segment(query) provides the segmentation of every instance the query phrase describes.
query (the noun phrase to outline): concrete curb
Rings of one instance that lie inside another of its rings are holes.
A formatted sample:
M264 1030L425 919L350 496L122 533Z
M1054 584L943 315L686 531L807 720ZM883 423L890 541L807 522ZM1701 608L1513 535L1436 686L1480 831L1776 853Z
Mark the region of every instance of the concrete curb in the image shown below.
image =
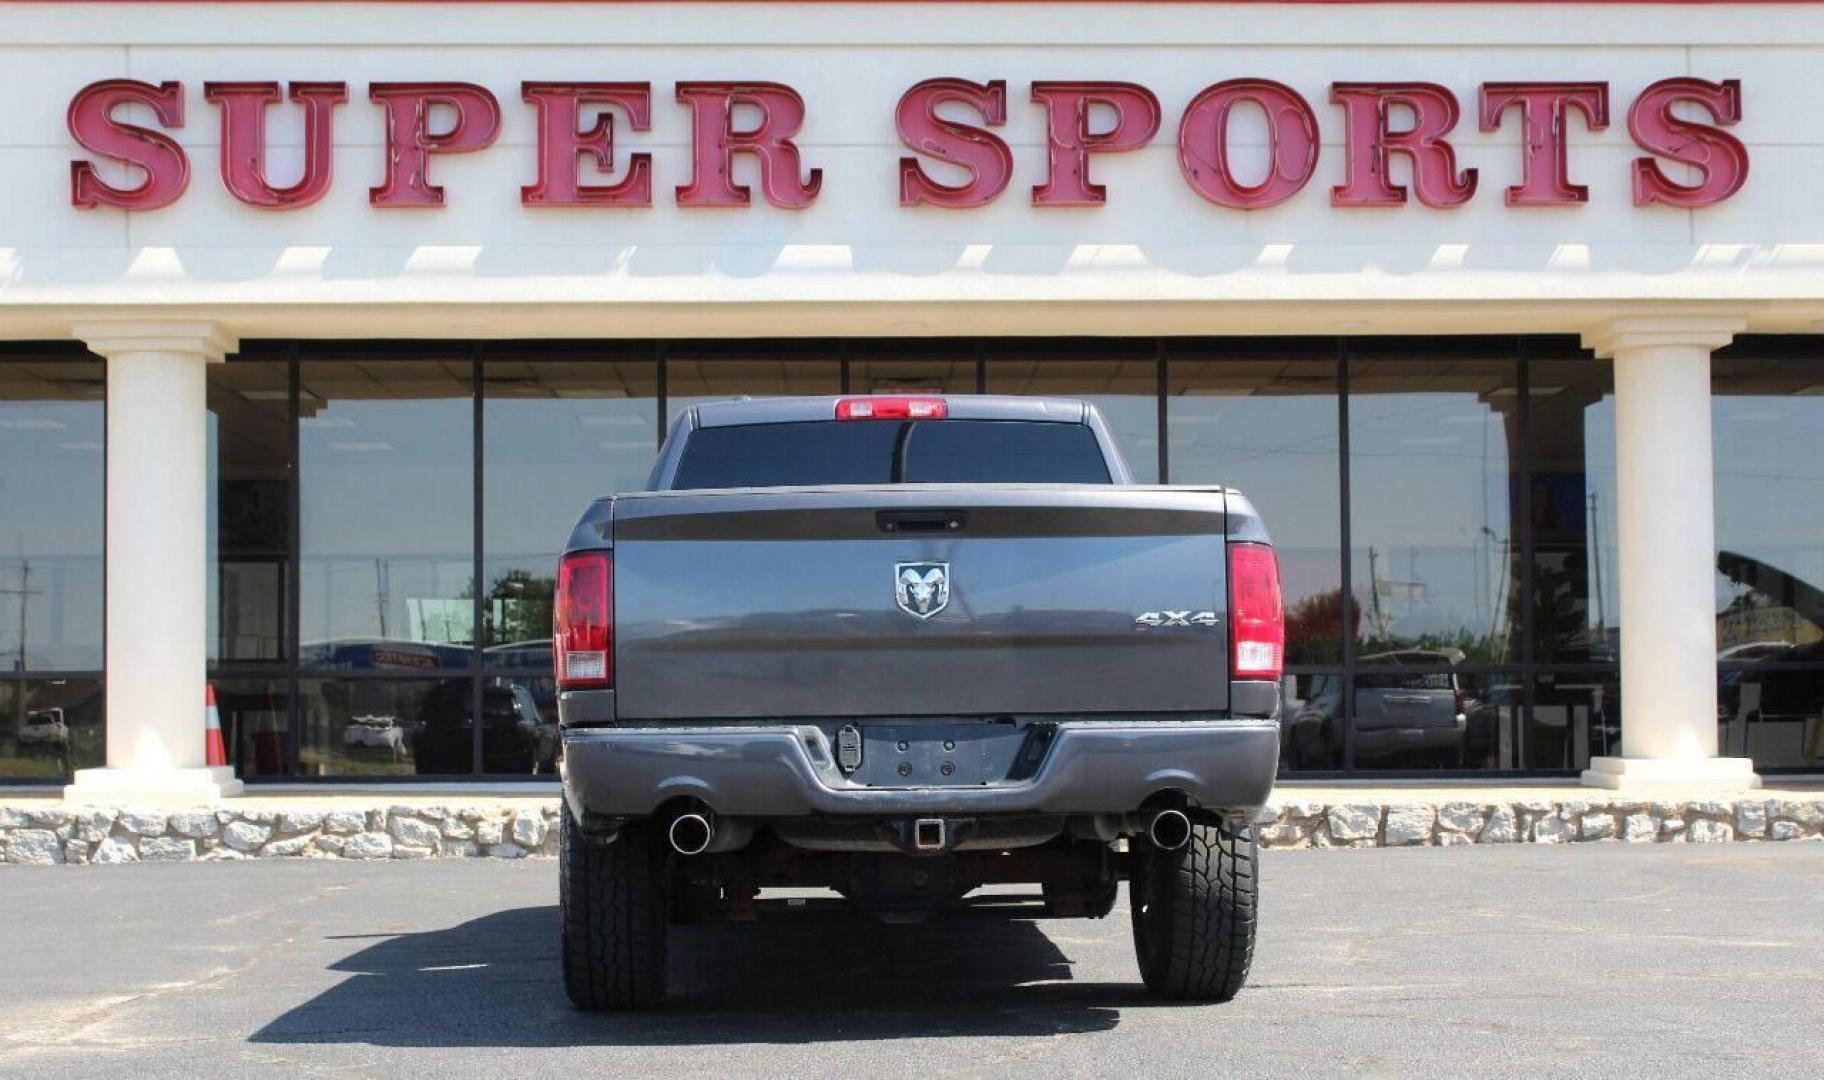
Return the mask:
M512 859L556 855L558 802L551 798L410 803L339 797L237 800L205 809L82 807L48 799L0 802L0 864L103 864L149 861L217 861L263 858L407 859L461 857ZM1350 848L1518 843L1629 842L1771 842L1824 840L1824 791L1694 798L1571 797L1567 791L1518 795L1463 789L1447 793L1315 801L1305 788L1271 804L1258 818L1258 838L1269 848Z

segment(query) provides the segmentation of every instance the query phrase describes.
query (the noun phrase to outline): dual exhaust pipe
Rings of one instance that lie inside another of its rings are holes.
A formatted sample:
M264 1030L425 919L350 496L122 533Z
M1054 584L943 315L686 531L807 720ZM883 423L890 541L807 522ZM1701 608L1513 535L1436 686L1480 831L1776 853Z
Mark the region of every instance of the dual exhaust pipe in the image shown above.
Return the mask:
M692 801L671 817L666 828L666 839L672 851L681 856L690 856L739 850L751 840L755 826L753 820L737 818L721 819L708 805Z
M1147 824L1146 833L1153 845L1164 850L1177 850L1188 844L1191 836L1191 821L1184 811L1174 808L1165 808L1155 812Z
M716 843L719 831L716 815L709 807L700 805L679 813L672 818L667 830L667 839L672 851L683 856L695 856L709 852ZM1146 835L1153 845L1164 850L1177 850L1188 844L1191 836L1191 821L1183 810L1168 807L1154 812L1146 826ZM915 823L914 834L915 844L921 850L941 850L945 844L945 824L942 819L922 819Z
M709 850L716 837L716 823L714 813L705 806L694 810L683 812L673 818L667 832L667 839L673 851L680 855L689 856L699 855Z

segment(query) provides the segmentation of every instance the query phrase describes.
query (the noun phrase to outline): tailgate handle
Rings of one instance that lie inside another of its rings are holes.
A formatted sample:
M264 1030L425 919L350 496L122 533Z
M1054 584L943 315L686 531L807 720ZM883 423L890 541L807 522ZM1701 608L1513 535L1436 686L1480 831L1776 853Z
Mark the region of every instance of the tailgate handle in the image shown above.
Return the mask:
M883 532L894 533L952 533L964 531L967 524L967 513L963 511L945 510L915 510L911 511L879 511L876 516L878 529Z

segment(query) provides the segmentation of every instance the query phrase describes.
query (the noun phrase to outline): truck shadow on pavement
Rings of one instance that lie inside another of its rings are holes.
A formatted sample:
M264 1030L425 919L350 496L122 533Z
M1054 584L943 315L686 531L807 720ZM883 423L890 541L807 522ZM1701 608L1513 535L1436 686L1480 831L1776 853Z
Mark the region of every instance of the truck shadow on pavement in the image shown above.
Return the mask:
M963 915L911 926L889 926L856 914L819 912L748 925L675 926L670 937L670 998L663 1009L625 1014L583 1014L571 1009L561 987L556 907L540 906L499 912L442 930L386 937L330 965L351 977L273 1020L251 1036L255 1043L353 1043L409 1047L804 1043L902 1038L1045 1035L1102 1031L1117 1026L1121 1009L1155 1004L1138 984L1072 982L1071 961L1031 918ZM1082 927L1082 922L1053 922L1052 927Z

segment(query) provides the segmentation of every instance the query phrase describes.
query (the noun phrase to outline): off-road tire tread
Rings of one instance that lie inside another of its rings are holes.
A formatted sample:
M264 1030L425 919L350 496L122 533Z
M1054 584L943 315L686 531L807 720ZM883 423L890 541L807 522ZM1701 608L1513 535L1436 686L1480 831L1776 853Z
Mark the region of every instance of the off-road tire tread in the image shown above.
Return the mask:
M609 844L588 838L575 823L567 804L562 811L560 850L560 929L564 982L567 995L577 1008L590 1011L640 1008L658 1004L665 996L667 923L664 855L646 828L628 826Z
M1258 900L1258 849L1252 825L1194 825L1189 843L1175 851L1160 850L1142 841L1136 843L1138 890L1131 887L1136 950L1144 982L1153 993L1174 1000L1229 1001L1241 990L1251 965L1257 928ZM1151 906L1145 918L1140 911L1143 903Z

